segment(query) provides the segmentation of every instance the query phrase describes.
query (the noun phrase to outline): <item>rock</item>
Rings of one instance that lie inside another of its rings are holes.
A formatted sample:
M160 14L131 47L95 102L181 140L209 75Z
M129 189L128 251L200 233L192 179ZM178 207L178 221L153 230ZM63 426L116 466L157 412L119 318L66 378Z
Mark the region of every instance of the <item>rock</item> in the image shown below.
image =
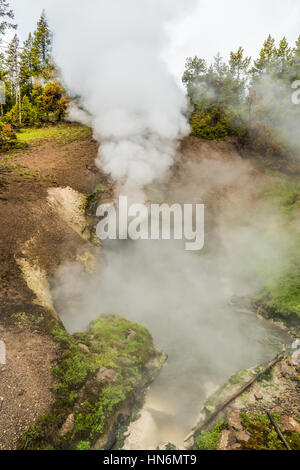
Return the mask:
M227 420L229 427L234 429L236 431L243 431L244 429L241 421L240 412L239 410L233 410L228 416Z
M255 393L254 396L257 401L259 401L263 400L263 395L258 393Z
M231 432L227 430L223 430L221 434L220 441L219 445L218 450L227 450L229 446L230 440Z
M235 437L238 442L248 442L250 438L250 435L246 432L244 431L234 432Z
M108 369L104 367L102 367L98 372L96 375L96 381L101 384L106 383L114 383L117 381L118 377L118 376L117 372L112 369Z
M85 344L79 343L78 346L80 349L87 353L90 353L90 350L89 349Z
M235 451L236 451L240 449L241 445L240 443L236 443L232 445L226 450Z
M130 330L128 337L127 335L127 340L132 341L134 338L135 340L136 335L136 332L132 330Z
M167 450L168 443L161 443L157 446L157 450L163 451Z
M62 437L66 436L69 432L71 432L74 426L75 418L74 419L74 414L70 414L67 418L60 431L59 434Z
M279 422L280 427L283 432L289 431L292 432L296 432L300 433L300 423L298 422L292 417L283 416Z

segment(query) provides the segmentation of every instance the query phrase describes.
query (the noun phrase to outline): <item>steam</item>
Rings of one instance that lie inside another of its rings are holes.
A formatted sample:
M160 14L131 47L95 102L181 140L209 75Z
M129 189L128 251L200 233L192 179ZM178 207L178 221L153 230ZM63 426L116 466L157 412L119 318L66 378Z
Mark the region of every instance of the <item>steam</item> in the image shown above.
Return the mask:
M87 328L90 321L104 314L117 314L147 327L153 336L156 346L164 350L169 356L165 369L152 387L151 396L151 407L159 409L160 403L167 403L172 412L169 416L164 408L166 429L159 418L153 447L170 439L171 429L180 429L182 441L174 441L179 447L195 422L202 403L207 396L207 388L213 389L228 379L234 372L271 359L281 348L281 344L287 342L286 336L268 324L261 322L254 315L234 311L229 304L233 295L251 295L261 286L261 282L280 269L286 240L281 229L280 216L273 210L269 211L257 202L265 182L257 176L249 164L240 158L229 143L202 143L191 138L184 146L178 174L173 177L161 197L167 202L204 202L206 206L206 251L196 255L185 251L180 241L117 241L105 242L104 249L97 259L100 268L91 274L79 263L63 266L54 278L52 291L55 305L67 329L71 331L81 331Z
M189 132L189 126L183 113L186 106L186 98L169 72L162 56L164 49L168 43L166 24L184 12L191 9L196 2L189 2L188 9L182 0L138 0L90 1L85 8L80 0L59 2L51 0L47 9L55 35L56 52L55 58L68 88L74 95L79 96L80 105L87 110L90 115L95 137L100 142L99 155L96 163L117 181L142 187L155 181L165 179L175 159L178 141ZM86 123L86 118L77 112L76 119ZM69 22L64 20L70 16Z
M295 90L285 81L266 74L264 74L255 86L256 91L261 100L260 106L264 108L268 120L266 121L273 131L279 144L283 145L287 149L292 152L294 158L300 160L300 144L298 136L300 120L300 106L292 103L292 95Z

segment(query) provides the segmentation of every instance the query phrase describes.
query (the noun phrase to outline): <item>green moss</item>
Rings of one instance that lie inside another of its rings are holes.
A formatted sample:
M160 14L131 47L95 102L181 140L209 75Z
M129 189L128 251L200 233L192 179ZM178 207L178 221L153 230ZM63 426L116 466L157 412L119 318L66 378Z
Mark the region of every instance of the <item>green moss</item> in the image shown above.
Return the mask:
M165 450L171 451L178 450L176 446L177 445L171 444L173 443L169 443L165 446Z
M97 320L91 324L88 332L74 335L69 335L59 324L54 324L51 331L54 338L63 347L63 353L57 364L53 368L53 372L59 383L53 388L57 398L49 414L40 418L36 428L25 434L20 444L20 449L39 449L51 446L57 449L76 449L80 442L95 442L106 430L111 418L124 402L130 399L133 389L133 381L141 379L144 365L155 352L151 336L146 329L137 324L133 324L124 319L115 317L110 317ZM114 371L114 379L110 382L99 384L94 376L101 367ZM71 413L74 413L74 428L64 437L59 437L59 430ZM90 352L84 351L80 345L85 344Z
M276 221L279 230L283 230L285 235L285 246L280 245L281 261L278 269L274 269L268 274L261 276L263 280L263 287L260 293L254 301L254 306L260 308L260 312L263 316L280 321L293 330L293 332L296 336L300 334L299 324L300 310L300 260L299 237L299 229L298 225L300 210L300 182L298 177L293 178L282 175L280 177L272 177L271 182L262 194L262 199L266 211L272 214L276 214ZM276 237L276 234L271 237Z
M241 450L285 450L285 446L279 438L267 415L263 415L259 414L257 415L249 413L241 413L242 422L246 430L250 435L250 440L241 444ZM292 450L300 450L300 438L299 433L293 432L282 432L285 438ZM273 419L277 422L282 418L278 413L272 413Z
M88 441L82 441L77 445L76 450L83 451L89 450L91 447L91 443Z
M12 321L13 319L15 325L21 330L28 330L32 328L38 328L44 320L44 319L43 315L38 315L28 314L25 312L21 312L12 315Z
M282 209L283 213L289 214L293 211L300 209L300 182L296 179L289 178L282 175L279 177L275 177L270 185L266 189L264 193L264 198L269 201L274 205Z
M109 191L110 187L111 187L112 183L107 177L103 177L101 181L97 183L95 187L93 192L87 196L86 201L86 206L85 208L87 215L90 214L94 215L98 206L100 203L101 199L106 192Z
M255 299L254 304L257 306L262 306L261 314L274 319L281 320L289 327L294 328L296 335L299 334L300 304L300 255L295 254L293 263L290 264L278 277L271 281L267 282L259 297Z
M219 444L222 431L225 429L226 425L225 421L222 421L215 425L215 426L211 432L205 432L207 431L202 432L198 440L198 446L199 450L205 450L212 451L217 450Z
M271 368L266 371L258 380L259 384L260 383L265 381L268 382L272 381L273 375L273 368ZM268 364L263 364L263 366L265 366Z

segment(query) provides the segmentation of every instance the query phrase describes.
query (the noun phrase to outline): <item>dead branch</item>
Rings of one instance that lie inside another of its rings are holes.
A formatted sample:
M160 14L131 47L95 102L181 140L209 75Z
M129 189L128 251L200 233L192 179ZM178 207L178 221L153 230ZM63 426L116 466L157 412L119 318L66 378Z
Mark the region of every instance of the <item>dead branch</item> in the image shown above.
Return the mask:
M275 421L273 417L270 412L267 412L268 417L270 421L274 427L277 434L280 439L283 443L287 449L287 450L291 450L290 446L289 445L283 435L279 427Z

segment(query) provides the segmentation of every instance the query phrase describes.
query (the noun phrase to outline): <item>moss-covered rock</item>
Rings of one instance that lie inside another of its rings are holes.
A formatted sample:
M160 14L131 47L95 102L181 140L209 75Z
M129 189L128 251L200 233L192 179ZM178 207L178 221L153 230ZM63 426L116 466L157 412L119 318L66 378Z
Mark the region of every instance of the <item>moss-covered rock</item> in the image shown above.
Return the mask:
M22 449L73 449L84 450L100 439L104 448L109 448L113 443L112 431L114 434L122 417L120 410L126 407L130 414L130 406L142 399L145 387L154 377L163 361L152 361L159 356L162 360L163 355L155 350L151 336L145 328L121 318L112 316L105 318L101 318L93 322L87 332L73 335L69 335L60 325L56 324L52 331L54 338L61 344L63 352L61 358L53 368L53 373L59 382L55 388L56 400L49 413L41 417L37 425L26 432L18 446Z

